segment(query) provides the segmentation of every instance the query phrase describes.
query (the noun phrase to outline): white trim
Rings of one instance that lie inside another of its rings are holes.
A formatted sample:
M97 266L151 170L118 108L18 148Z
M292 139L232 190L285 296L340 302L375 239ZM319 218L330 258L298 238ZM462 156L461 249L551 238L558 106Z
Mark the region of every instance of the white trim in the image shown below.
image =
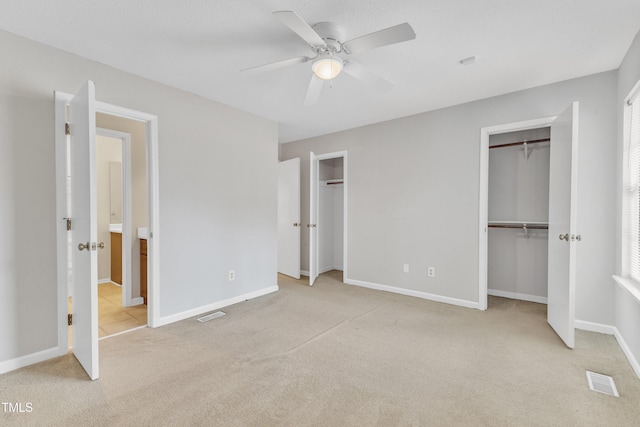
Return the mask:
M157 327L160 316L160 292L159 257L160 237L159 228L159 191L158 134L158 116L118 106L96 101L96 111L102 113L138 121L146 122L145 132L147 153L148 217L149 222L147 227L148 231L148 277L147 281L148 285L148 314L147 325L152 328Z
M300 270L300 274L303 276L307 276L308 277L310 273L308 272L310 271L304 270Z
M492 135L538 128L549 126L555 120L556 116L505 124L480 128L480 156L479 160L480 164L479 189L479 225L478 229L479 235L479 242L478 301L477 305L479 310L487 310L488 283L487 275L488 257L488 239L487 234L488 212L488 185L489 163L489 137Z
M615 335L616 329L614 326L598 323L587 321L580 320L576 319L574 323L575 328L586 331L593 332L610 335Z
M336 266L330 266L320 269L319 270L319 274L321 274L335 270L342 271L344 270L340 267Z
M108 278L104 279L99 279L97 283L98 283L98 285L109 283L112 283L111 278Z
M576 329L605 334L614 336L636 375L640 378L640 364L627 344L618 328L614 326L581 320L576 319L574 323Z
M144 326L139 326L134 328L119 332L109 335L99 338L99 341L113 337L120 335L126 334L137 330L147 328L148 326L146 325L142 325Z
M0 374L2 374L27 366L67 354L68 348L62 349L58 346L19 357L0 362Z
M131 299L131 306L143 305L144 303L144 298L142 297L135 297Z
M63 218L67 217L67 138L65 130L65 126L67 119L66 106L71 99L70 95L54 91L54 133L56 174L56 213L57 235L57 291L58 347L56 354L52 357L64 354L68 351L68 327L67 323L69 287L68 282L68 232L66 228L66 222Z
M161 326L165 325L186 319L211 311L215 310L235 304L248 300L263 296L278 291L279 287L276 285L234 297L214 303L192 309L179 313L159 318L156 326Z
M488 289L487 292L488 295L507 298L526 301L543 304L547 304L547 298L545 297L526 294L506 291L490 289Z
M620 346L627 358L637 376L640 378L640 364L627 344L619 330L616 328L614 328L614 335Z
M628 292L636 301L636 302L640 302L640 284L634 280L629 278L621 277L622 276L612 275L614 280L620 287Z
M478 304L477 302L448 297L401 288L357 280L351 279L345 279L344 283L348 284L397 294L419 298L436 302L439 302L467 308L471 308L478 309Z

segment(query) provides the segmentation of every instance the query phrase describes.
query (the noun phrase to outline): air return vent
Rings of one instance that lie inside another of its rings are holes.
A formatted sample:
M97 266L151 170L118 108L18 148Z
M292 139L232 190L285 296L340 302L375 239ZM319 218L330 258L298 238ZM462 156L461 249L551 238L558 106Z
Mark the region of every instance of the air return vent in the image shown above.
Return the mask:
M225 313L221 311L217 311L199 318L197 320L200 322L204 322L220 317L225 315L227 313Z
M619 397L619 395L613 379L612 377L601 374L595 373L590 371L586 371L586 373L590 389L599 392L613 396Z

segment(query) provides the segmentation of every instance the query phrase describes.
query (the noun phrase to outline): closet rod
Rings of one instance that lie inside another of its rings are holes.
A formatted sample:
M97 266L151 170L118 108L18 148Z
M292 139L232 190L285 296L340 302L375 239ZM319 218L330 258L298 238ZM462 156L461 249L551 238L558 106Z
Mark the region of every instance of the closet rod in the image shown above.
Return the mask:
M488 224L489 229L490 228L512 228L516 229L517 228L538 229L548 229L548 225L530 225L524 224L520 225L514 224Z
M338 181L334 182L327 182L326 185L330 185L343 184L343 181Z
M497 148L507 147L512 146L516 146L520 145L537 143L546 142L550 141L550 138L543 138L545 139L541 139L524 141L509 143L505 144L495 145L489 147L490 149Z

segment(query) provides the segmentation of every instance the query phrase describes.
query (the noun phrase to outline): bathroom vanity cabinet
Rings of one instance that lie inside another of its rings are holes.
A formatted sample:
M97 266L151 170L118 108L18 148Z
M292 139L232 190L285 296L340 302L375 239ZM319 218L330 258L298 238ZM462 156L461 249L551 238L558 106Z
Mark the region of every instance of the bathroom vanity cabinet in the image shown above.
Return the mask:
M122 234L117 232L110 232L110 258L111 268L110 277L112 282L122 285Z

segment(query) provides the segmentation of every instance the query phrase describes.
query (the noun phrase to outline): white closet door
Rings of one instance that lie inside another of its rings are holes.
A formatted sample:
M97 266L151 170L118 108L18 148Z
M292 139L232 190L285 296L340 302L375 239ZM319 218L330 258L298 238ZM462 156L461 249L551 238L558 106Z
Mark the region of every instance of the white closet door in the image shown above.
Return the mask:
M300 165L300 158L297 158L281 162L278 164L278 272L295 278L300 280Z
M75 356L93 381L99 377L98 360L98 307L97 284L97 207L95 153L96 144L95 107L95 89L93 81L88 81L85 85L71 101L69 108L70 134L72 226L72 267L73 297L72 301L73 319L72 333L73 337L72 349Z
M551 124L549 205L548 287L548 305L547 312L548 322L569 348L574 348L575 295L576 239L577 177L578 129L578 101L573 103Z

